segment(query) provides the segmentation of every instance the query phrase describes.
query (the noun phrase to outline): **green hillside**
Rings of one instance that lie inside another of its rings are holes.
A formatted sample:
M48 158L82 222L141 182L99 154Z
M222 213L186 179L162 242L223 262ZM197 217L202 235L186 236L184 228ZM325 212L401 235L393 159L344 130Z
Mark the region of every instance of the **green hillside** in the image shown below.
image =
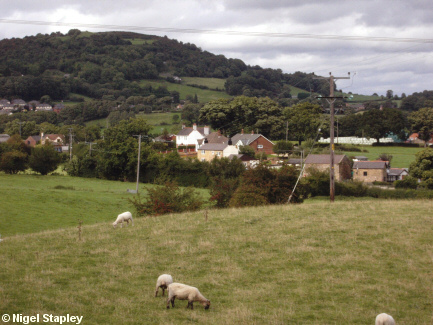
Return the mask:
M217 210L208 210L206 220L204 212L165 215L151 218L135 218L135 226L113 229L111 224L116 214L130 208L126 202L126 188L132 185L127 183L76 179L68 177L1 176L0 257L2 264L0 271L0 314L83 316L82 324L366 324L372 324L376 315L384 311L394 316L398 324L430 324L433 297L432 258L433 254L432 203L426 200L375 200L323 202L310 200L303 204ZM196 286L212 304L207 312L196 302L192 311L186 308L187 302L176 300L176 308L167 310L165 297L154 297L156 278L163 273L170 273L176 281ZM27 224L27 233L13 235L8 229L18 229ZM77 228L79 218L83 221L81 228Z
M166 81L162 80L142 80L140 83L141 86L151 85L154 89L155 88L162 86L166 87L168 91L177 91L180 95L180 99L185 99L187 95L193 96L197 95L199 102L206 102L223 98L229 98L233 97L222 91L217 91L209 89L202 89L195 87L188 86L184 83L179 84L177 83L170 83ZM208 84L208 78L194 78L196 81L200 79L200 82L204 85ZM220 82L217 84L221 84Z

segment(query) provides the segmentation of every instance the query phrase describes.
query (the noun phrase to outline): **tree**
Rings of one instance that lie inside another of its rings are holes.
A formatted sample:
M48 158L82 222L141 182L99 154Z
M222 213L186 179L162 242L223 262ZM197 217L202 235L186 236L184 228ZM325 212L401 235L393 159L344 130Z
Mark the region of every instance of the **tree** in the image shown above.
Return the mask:
M408 118L411 124L411 131L419 133L419 138L425 142L429 141L433 132L433 108L422 108L419 110L410 114Z
M239 146L239 154L244 154L251 157L251 158L255 158L255 151L253 147L246 145L242 145L244 146Z
M410 165L409 172L411 176L422 180L424 185L429 189L433 189L433 148L425 148L425 149L417 153L415 161Z
M151 188L147 188L147 196L142 203L140 196L134 199L130 199L130 201L134 206L138 215L142 216L149 215L160 215L170 213L178 213L188 211L195 211L200 209L203 204L203 201L199 193L190 187L182 189L175 183L168 182L163 186L158 186Z
M187 121L192 125L193 123L197 123L199 122L200 110L202 106L201 104L193 104L189 103L189 104L184 105L181 115L182 120L186 120Z
M147 136L151 128L143 118L135 118L137 119L122 120L116 125L105 130L104 135L104 140L98 143L99 154L97 156L97 168L99 175L108 179L121 180L127 179L134 180L136 176L136 171L138 155L138 144L137 135ZM141 158L145 158L145 155L150 152L145 147L149 147L146 143L146 138L142 137L142 145Z
M288 122L288 129L290 138L298 141L299 145L305 140L309 138L315 138L318 131L322 124L322 120L321 115L322 110L320 106L316 104L306 103L301 103L294 106L284 109L284 115Z
M405 120L404 116L400 110L390 108L386 108L382 110L373 109L366 112L362 115L360 123L361 127L364 131L364 135L370 138L374 138L379 142L380 138L384 137L391 133L393 133L403 138L402 132L405 126Z
M232 135L237 133L242 129L257 130L266 137L277 137L281 136L283 132L282 109L276 102L268 98L261 98L240 96L231 100L227 99L221 99L209 102L200 110L200 120L209 123L213 129L222 130L225 134Z
M393 96L393 91L391 90L387 90L386 94L386 98L391 99Z
M20 171L24 171L27 167L28 155L23 152L17 150L13 150L13 151L6 152L2 154L0 161L0 170L1 170L8 174L15 174L19 172Z
M54 148L51 144L48 143L44 145L38 145L34 147L30 156L29 161L29 167L36 172L40 173L41 175L45 175L56 170L61 161L60 155Z
M281 141L277 141L273 147L273 151L278 155L282 154L283 155L287 154L290 155L290 153L293 149L293 145L290 141L280 140Z

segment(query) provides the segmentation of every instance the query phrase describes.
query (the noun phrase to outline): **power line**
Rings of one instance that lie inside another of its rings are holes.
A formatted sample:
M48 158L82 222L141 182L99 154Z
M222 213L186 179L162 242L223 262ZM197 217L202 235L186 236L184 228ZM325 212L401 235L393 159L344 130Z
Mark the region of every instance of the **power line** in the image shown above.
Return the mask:
M4 23L30 25L61 26L68 27L80 27L104 29L118 29L132 31L146 31L155 32L178 33L201 34L215 34L237 36L268 37L281 38L319 39L326 40L359 41L388 42L428 43L433 43L433 39L419 38L408 38L386 37L357 36L339 35L300 34L286 33L257 32L249 31L234 31L214 30L162 27L140 26L112 25L99 24L77 23L56 22L42 21L19 20L7 19L0 19L0 23Z

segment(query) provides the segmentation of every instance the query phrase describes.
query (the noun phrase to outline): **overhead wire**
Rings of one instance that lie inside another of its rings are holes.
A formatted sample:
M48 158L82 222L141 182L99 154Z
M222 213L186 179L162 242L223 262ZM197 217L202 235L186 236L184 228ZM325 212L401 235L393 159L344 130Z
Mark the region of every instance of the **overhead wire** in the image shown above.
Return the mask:
M339 35L302 34L266 32L243 31L202 29L186 28L163 27L143 26L111 25L101 24L77 23L58 22L46 21L19 20L13 19L0 19L0 23L20 24L29 25L65 26L66 27L82 27L102 29L119 29L133 31L149 31L158 32L179 33L202 34L215 34L241 36L264 37L289 38L314 39L334 40L355 41L391 42L427 43L433 43L433 39L425 38L408 38L386 37L361 36Z

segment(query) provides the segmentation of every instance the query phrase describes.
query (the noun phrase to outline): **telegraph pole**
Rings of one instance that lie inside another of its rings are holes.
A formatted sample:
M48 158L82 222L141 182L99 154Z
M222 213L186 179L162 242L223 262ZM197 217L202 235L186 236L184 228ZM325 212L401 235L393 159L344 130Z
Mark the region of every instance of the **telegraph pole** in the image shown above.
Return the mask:
M72 130L74 129L70 128L69 129L69 141L70 157L70 162L72 159Z
M348 77L334 77L330 71L330 77L316 77L312 79L324 79L329 81L330 87L330 97L317 97L322 98L328 99L327 100L330 105L330 112L331 116L330 123L330 199L331 203L334 202L335 196L335 181L334 158L334 148L335 150L334 141L334 103L337 98L345 98L342 96L334 96L334 80L341 79L350 79L350 72L348 73Z
M138 195L139 180L140 164L141 146L141 140L142 134L138 135L139 143L138 152L138 156L137 171L136 188L136 192Z

